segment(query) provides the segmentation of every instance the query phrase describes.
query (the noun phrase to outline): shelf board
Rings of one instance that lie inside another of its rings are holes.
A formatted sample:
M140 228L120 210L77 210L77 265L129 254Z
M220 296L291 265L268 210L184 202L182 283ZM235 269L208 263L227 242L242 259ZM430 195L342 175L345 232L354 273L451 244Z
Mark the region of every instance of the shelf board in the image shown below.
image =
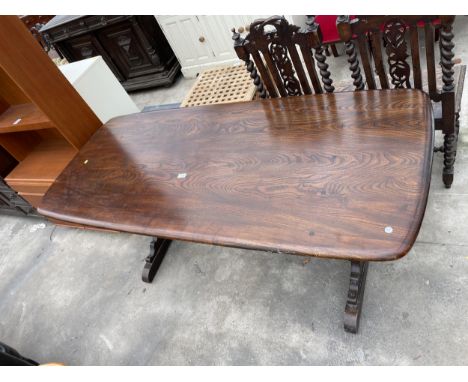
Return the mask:
M29 187L34 184L40 183L50 185L58 176L75 155L78 151L62 139L50 139L44 141L37 145L25 159L18 164L15 168L5 179L8 184L19 192L23 191L23 187Z
M32 103L27 103L25 104L12 105L2 113L0 115L0 133L10 133L35 130L54 128L55 126L39 108Z

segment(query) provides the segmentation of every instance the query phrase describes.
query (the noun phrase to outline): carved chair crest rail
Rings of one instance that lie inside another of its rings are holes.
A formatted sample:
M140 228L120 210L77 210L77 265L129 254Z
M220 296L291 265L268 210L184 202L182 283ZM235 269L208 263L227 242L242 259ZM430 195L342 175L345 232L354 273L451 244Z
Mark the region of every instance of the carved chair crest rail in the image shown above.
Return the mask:
M250 26L249 33L244 38L233 29L234 48L239 58L245 62L246 67L252 78L261 98L273 98L315 93L320 94L324 92L333 92L334 88L332 83L324 49L321 43L322 39L318 24L314 22L313 16L307 16L307 27L303 28L290 24L283 16L273 16L266 19L255 20Z

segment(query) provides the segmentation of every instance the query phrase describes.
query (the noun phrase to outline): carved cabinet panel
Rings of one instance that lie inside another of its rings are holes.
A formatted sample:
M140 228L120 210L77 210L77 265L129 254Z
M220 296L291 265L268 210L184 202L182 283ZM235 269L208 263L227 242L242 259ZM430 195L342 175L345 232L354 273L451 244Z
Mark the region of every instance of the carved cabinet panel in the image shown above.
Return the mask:
M138 37L137 32L130 22L125 22L105 29L98 34L99 38L112 54L113 61L125 78L132 78L154 72L154 68L160 65L160 60L154 49L150 46L146 50Z
M111 58L95 36L91 35L85 35L83 36L77 37L69 41L65 41L61 43L61 50L63 55L66 51L66 57L69 62L77 61L101 55L109 67L120 82L124 81L125 77L120 70L118 70L113 59Z
M181 67L159 27L154 16L58 16L48 23L41 31L45 39L57 49L68 61L72 62L99 55L102 57L126 90L134 90L151 87L172 84Z

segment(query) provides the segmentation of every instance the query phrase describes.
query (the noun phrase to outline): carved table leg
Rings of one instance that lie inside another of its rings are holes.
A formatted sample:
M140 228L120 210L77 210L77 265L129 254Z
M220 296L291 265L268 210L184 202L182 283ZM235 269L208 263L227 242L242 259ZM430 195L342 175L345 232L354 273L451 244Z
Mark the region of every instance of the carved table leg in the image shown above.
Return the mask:
M363 301L366 278L368 266L368 262L366 261L358 262L360 261L351 261L351 269L350 282L344 318L344 328L346 332L356 333L358 332L361 310Z
M172 241L170 240L158 238L154 238L151 244L150 254L145 260L145 265L143 270L142 279L144 282L151 283L153 280L156 273L159 268L166 253Z

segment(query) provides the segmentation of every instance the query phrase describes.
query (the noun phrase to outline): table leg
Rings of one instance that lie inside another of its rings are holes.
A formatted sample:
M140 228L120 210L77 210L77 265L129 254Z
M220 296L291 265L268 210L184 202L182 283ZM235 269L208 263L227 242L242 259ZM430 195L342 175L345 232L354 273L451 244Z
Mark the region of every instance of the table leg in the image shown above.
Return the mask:
M142 279L144 282L151 283L153 280L156 273L159 268L166 253L172 241L170 240L158 238L154 238L151 244L150 250L150 254L145 260L145 265L143 270Z
M359 323L364 294L368 265L368 261L351 261L351 269L350 282L344 318L344 328L346 332L357 333L359 328Z

